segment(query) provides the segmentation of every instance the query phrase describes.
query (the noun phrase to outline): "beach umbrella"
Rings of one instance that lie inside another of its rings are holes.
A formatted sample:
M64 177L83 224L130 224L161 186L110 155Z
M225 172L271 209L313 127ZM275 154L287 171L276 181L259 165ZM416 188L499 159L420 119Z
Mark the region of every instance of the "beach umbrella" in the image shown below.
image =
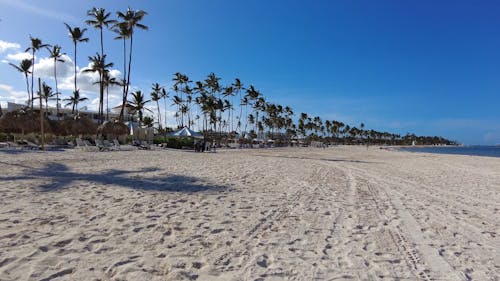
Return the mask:
M59 136L65 136L70 134L67 126L65 120L48 120L49 122L52 133Z
M169 133L169 136L176 137L188 137L199 138L203 138L203 134L199 133L201 132L196 132L186 127L183 128L173 132Z

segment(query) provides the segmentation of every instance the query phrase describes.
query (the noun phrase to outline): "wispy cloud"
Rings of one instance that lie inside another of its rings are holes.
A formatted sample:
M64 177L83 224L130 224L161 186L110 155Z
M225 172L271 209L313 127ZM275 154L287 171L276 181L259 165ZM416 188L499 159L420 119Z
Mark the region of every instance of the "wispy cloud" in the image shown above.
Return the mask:
M62 13L59 11L55 11L47 9L27 3L21 0L12 1L8 0L0 0L0 3L4 4L23 11L29 13L37 15L56 20L61 21L61 20L67 22L73 23L77 23L79 21L76 17L66 14Z

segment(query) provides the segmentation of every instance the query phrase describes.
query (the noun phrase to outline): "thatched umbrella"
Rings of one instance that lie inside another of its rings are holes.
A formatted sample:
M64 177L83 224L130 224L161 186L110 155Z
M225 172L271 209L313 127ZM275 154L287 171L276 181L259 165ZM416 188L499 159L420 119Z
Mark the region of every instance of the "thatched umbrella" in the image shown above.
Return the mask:
M10 112L4 113L0 119L0 130L9 133L19 133L23 134L30 133L39 133L41 130L40 114L38 112L26 109L20 109ZM49 122L45 116L43 120L44 124L44 130L47 134L51 132L51 128Z
M107 121L100 125L97 130L99 135L109 135L115 138L119 136L126 135L129 133L129 129L127 125L117 120L113 120L111 121Z
M68 126L67 121L68 120L49 120L49 123L53 134L59 136L64 136L71 135L71 133L69 131L70 126Z
M72 134L73 135L93 135L97 133L97 124L91 119L89 117L77 115L74 119L67 119L67 125L68 133Z

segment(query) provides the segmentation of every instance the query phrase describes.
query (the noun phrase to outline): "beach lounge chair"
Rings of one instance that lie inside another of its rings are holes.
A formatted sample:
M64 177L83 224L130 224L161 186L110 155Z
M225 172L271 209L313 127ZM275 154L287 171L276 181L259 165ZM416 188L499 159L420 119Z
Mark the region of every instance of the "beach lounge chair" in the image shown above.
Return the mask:
M103 141L99 139L95 139L96 147L98 147L99 151L107 151L111 150L111 148L105 145Z
M115 146L109 142L109 141L105 139L105 140L102 141L102 142L104 146L105 147L106 147L111 150L115 150Z
M80 139L81 138L76 138L77 148L78 148L84 151L95 151L99 150L98 147L95 146L91 144L90 143L89 141Z
M22 140L21 143L22 147L26 149L36 150L40 150L40 146L39 145L34 143L27 140Z
M121 150L121 146L118 140L117 139L113 139L113 143L116 150Z

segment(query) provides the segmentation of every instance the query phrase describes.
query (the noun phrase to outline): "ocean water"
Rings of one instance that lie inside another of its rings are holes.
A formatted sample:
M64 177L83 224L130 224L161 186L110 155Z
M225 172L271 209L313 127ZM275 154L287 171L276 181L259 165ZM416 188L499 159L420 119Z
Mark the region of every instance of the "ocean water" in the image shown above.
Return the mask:
M417 152L431 153L446 154L471 155L477 156L500 157L500 146L440 146L433 147L409 147L401 148L402 151Z

